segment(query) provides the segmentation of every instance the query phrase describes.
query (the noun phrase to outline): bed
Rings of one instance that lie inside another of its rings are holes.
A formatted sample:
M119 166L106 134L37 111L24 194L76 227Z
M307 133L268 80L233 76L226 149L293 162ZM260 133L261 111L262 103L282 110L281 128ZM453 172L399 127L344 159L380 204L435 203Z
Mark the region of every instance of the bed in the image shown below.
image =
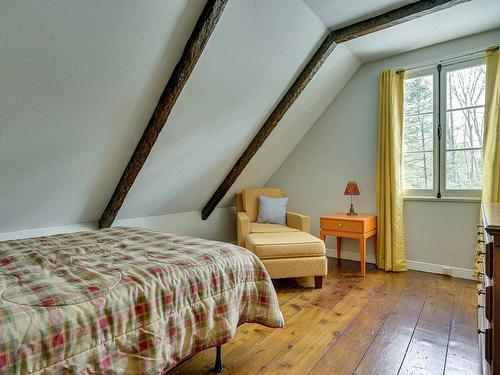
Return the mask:
M207 348L222 345L233 337L239 324L253 322L270 327L282 327L284 323L273 285L262 263L250 252L235 245L183 236L155 232L139 228L116 227L104 230L0 242L0 374L161 374L187 358Z

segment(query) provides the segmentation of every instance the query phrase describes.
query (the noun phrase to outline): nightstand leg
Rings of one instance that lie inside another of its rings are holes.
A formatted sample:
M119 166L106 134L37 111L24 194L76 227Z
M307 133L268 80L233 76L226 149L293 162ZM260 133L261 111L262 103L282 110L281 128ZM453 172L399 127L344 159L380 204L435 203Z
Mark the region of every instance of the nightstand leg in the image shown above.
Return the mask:
M340 259L341 257L341 244L342 238L337 236L336 238L337 254L337 259Z
M366 237L365 239L364 237L359 240L360 244L360 250L361 276L365 276L366 272L366 265L365 261L366 257Z

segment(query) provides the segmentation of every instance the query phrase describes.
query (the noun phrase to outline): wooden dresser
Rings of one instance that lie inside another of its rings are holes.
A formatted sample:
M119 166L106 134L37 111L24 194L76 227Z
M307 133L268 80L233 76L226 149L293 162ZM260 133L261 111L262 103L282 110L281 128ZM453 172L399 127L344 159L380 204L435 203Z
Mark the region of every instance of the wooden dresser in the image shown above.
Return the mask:
M500 204L482 204L483 230L483 237L478 241L483 242L481 254L481 263L482 269L480 275L480 282L478 285L478 320L479 350L481 362L481 374L489 374L500 375Z

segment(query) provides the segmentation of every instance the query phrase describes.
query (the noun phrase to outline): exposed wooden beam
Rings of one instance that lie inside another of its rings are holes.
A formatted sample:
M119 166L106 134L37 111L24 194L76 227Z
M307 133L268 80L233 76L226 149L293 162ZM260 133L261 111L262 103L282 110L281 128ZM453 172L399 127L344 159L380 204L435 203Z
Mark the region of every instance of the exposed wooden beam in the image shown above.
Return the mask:
M379 15L330 32L299 75L262 126L256 135L213 195L202 210L202 220L207 219L225 195L259 149L313 77L336 46L338 44L402 23L466 2L471 0L421 0Z
M188 40L180 59L177 63L162 94L145 130L130 159L108 204L99 221L100 228L110 227L124 201L127 194L144 164L161 131L164 126L173 107L204 49L222 14L228 0L208 0Z
M350 25L333 31L335 42L339 44L359 37L385 29L396 25L416 19L459 4L471 1L472 0L421 0L368 19Z

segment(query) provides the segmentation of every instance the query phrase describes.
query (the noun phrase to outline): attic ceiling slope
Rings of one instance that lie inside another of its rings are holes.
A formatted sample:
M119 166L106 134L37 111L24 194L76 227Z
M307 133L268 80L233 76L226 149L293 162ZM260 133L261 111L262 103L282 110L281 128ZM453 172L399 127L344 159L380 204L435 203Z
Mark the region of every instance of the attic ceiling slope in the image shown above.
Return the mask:
M97 221L148 121L169 76L179 58L205 2L188 0L143 2L73 1L46 0L42 1L18 0L2 2L0 14L1 55L0 98L0 232Z
M200 210L251 138L257 131L280 97L327 31L324 25L301 0L246 1L240 0L230 0L227 5L223 15L206 48L170 115L166 131L159 136L156 144L131 190L118 216L122 218L148 216ZM255 171L256 181L270 176L267 171ZM276 157L283 150L276 150ZM288 149L288 142L283 149Z
M400 54L440 43L486 32L500 27L500 0L473 0L468 2L401 25L372 34L346 43L349 49L359 57L362 61L366 62ZM387 40L392 41L387 44Z
M154 145L159 134L163 128L174 105L205 47L221 16L228 0L208 0L197 22L180 59L176 65L170 77L147 126L129 162L126 167L110 200L99 221L99 228L105 228L110 227L125 199L127 194L144 164Z
M277 127L255 155L221 202L222 207L230 206L236 193L247 187L263 187L285 161L319 118L342 90L361 65L360 61L352 54L348 48L341 44L337 46L318 72L280 122L280 126ZM322 153L322 149L317 149L317 153Z
M303 0L306 5L321 19L328 28L332 29L337 29L363 20L405 5L415 2L415 0L372 0L368 1L364 0L337 0L333 1L315 0Z
M458 6L449 8L440 12L408 22L348 42L347 46L361 61L367 62L455 39L488 31L500 27L500 0L473 0ZM331 29L336 29L407 4L412 3L416 0L337 0L333 1L313 0L304 0L305 4Z
M203 208L201 218L206 220L224 197L237 179L286 113L326 60L337 44L388 28L466 2L471 0L421 0L336 30L331 31L324 39L291 86L276 106L225 178Z
M326 37L288 90L269 116L264 123L226 177L202 210L202 219L206 220L217 206L256 153L301 93L334 49L336 45L331 33Z

